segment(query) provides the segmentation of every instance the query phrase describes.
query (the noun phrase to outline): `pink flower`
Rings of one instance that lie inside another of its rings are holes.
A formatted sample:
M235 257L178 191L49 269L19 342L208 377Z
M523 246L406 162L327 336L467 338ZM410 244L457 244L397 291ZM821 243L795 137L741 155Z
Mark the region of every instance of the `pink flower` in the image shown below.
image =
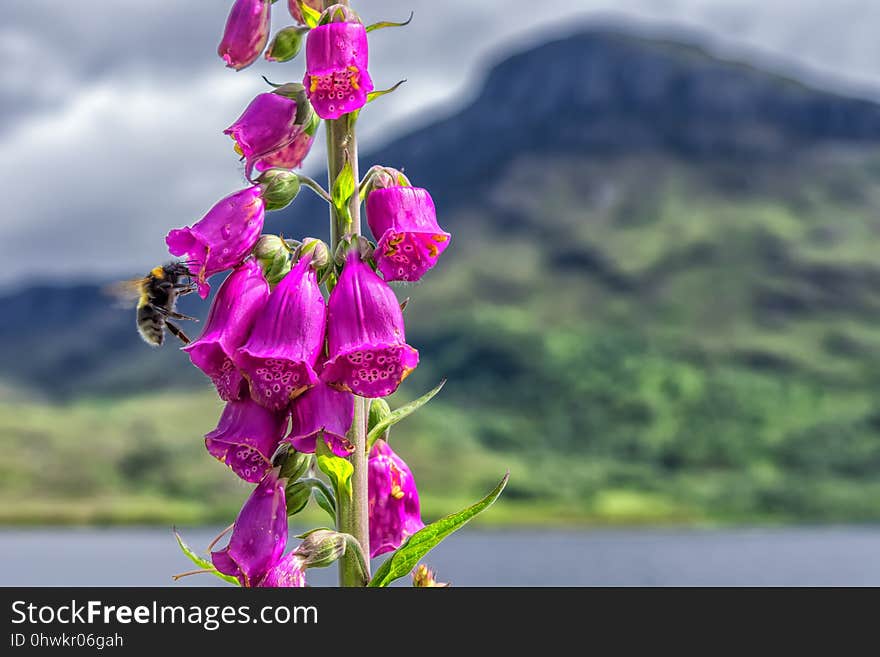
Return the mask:
M243 344L249 333L258 313L269 297L269 286L258 263L252 259L248 259L234 270L221 285L212 303L202 336L184 347L194 365L210 377L222 399L228 401L241 399L244 378L231 360L235 350Z
M231 194L214 205L202 219L192 226L170 231L166 237L166 243L172 255L185 257L190 270L196 273L199 294L204 300L211 289L206 279L214 274L230 269L243 261L258 240L263 227L265 207L260 186L256 185Z
M373 89L373 83L367 70L368 62L368 46L366 29L360 22L332 22L313 28L308 34L306 46L306 72L303 83L315 111L322 119L334 119L363 107L369 94Z
M259 482L271 466L271 458L287 429L288 417L287 411L278 412L267 409L253 401L248 396L239 401L231 401L226 404L217 427L205 436L206 447L210 454L228 466L241 478L250 482Z
M335 455L347 458L355 448L345 436L352 424L354 409L354 397L350 392L335 390L321 381L291 403L292 419L291 433L286 438L298 452L315 453L316 443L319 436L325 441Z
M448 246L450 234L442 230L437 223L435 207L428 190L403 185L371 190L366 200L367 219L371 230L377 241L375 256L377 267L387 281L417 281L431 268L435 265L439 256Z
M419 496L412 473L407 465L390 447L384 440L378 440L374 445L368 458L368 490L371 558L398 548L406 538L424 527L420 512Z
M319 381L314 369L323 347L326 318L325 304L309 257L301 259L276 286L255 323L247 342L235 352L233 359L249 382L251 397L261 405L277 411L286 408L291 400Z
M376 275L355 250L349 253L341 275L329 298L327 321L327 335L329 359L325 362L321 377L325 382L364 397L382 397L392 394L403 380L418 365L418 351L406 343L402 312L394 293L383 280Z
M271 2L267 0L235 0L227 20L223 36L218 48L218 53L228 67L240 70L250 65L259 57L266 45L268 39L270 22L270 10Z

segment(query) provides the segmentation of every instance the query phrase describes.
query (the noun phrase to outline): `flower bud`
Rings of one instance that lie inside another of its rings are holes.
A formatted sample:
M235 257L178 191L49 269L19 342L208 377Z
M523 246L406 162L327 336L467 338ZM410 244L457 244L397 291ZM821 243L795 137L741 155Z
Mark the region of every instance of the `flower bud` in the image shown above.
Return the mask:
M303 509L309 501L311 494L311 486L303 482L292 482L285 488L287 512L289 516L297 513Z
M284 239L279 236L270 234L263 234L255 245L253 253L258 260L265 261L272 261L276 256L279 251L284 253L288 252L287 244Z
M267 210L276 210L283 209L298 195L300 188L300 183L298 175L284 169L268 169L257 180L261 187L261 193Z
M308 33L309 29L305 27L300 27L290 26L279 31L275 36L269 46L265 54L265 58L269 61L278 62L285 62L291 60L298 54L301 49L304 37Z
M305 454L290 447L285 455L283 464L281 466L281 476L288 479L289 481L294 482L304 475L308 470L312 462L312 458L310 454Z
M391 415L391 410L387 401L383 398L376 398L371 401L369 412L368 431L370 431L382 421ZM387 437L388 433L388 428L383 434L383 437Z
M269 285L274 287L291 269L290 249L285 240L275 235L262 235L254 248L253 252L262 270L264 276Z
M302 542L293 553L300 557L304 568L329 566L346 553L347 535L327 529L317 529L303 536Z
M259 56L268 41L271 2L267 0L236 0L227 19L223 37L218 47L218 54L226 63L228 67L240 70L252 64Z
M316 269L320 269L327 266L330 262L329 247L320 239L309 237L304 238L300 247L296 250L295 257L297 261L304 256L311 256L311 266Z
M450 587L449 583L437 582L435 579L435 573L429 569L425 564L420 564L412 573L413 583L413 587Z
M300 6L300 0L288 0L288 7L291 15L299 24L305 24L306 22L302 9ZM304 4L319 14L323 11L323 0L302 0Z

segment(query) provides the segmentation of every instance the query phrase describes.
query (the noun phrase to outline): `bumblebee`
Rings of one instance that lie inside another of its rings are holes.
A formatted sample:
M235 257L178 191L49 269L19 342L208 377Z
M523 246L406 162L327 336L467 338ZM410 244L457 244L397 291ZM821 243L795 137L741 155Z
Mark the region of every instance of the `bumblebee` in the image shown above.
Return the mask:
M189 343L190 339L171 319L199 321L192 317L176 312L175 307L178 297L195 291L196 286L192 281L192 275L185 263L179 262L172 262L154 268L146 276L119 283L112 287L110 291L116 297L128 300L137 299L136 327L141 337L152 346L162 346L165 338L165 328L185 344Z

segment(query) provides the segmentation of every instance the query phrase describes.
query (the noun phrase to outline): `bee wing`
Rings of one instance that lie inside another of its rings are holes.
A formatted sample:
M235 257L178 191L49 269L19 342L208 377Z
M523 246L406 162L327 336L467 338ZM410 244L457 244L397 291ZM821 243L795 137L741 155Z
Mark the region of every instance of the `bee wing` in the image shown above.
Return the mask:
M122 281L106 285L102 290L104 295L115 299L117 307L130 307L132 303L140 298L144 284L147 279L141 277Z

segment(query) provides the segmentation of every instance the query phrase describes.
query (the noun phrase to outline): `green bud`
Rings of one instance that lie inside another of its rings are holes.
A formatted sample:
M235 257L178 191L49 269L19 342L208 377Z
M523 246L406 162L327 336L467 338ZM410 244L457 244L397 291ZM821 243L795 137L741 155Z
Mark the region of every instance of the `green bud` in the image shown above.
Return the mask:
M253 252L262 268L263 273L270 285L275 286L291 269L290 249L284 240L278 236L266 234L261 236L254 248Z
M307 504L311 495L311 486L306 483L298 480L297 482L289 483L285 489L286 505L288 516L294 515L302 510Z
M392 412L388 403L384 398L374 398L371 402L369 411L368 432L374 428L380 422L390 416ZM388 430L386 430L382 437L387 438L388 434Z
M279 236L270 234L263 234L259 239L253 249L253 253L256 258L262 261L272 261L279 251L288 252L287 246L284 239Z
M329 263L329 248L324 242L319 239L310 237L305 237L293 256L298 260L304 256L311 256L311 263L313 268L317 270L326 267Z
M312 455L299 452L291 447L287 454L281 470L280 476L287 478L291 481L295 481L304 475L308 470L312 461Z
M296 548L295 553L302 558L304 567L324 567L329 566L345 554L347 543L348 535L340 533L327 529L316 529L302 536L302 543Z
M285 208L298 195L300 188L299 177L294 173L285 169L272 168L266 171L256 180L262 186L262 195L267 210L277 210Z
M265 57L268 61L281 62L285 62L294 58L300 51L305 35L309 32L309 28L303 27L289 26L277 32L266 52Z

